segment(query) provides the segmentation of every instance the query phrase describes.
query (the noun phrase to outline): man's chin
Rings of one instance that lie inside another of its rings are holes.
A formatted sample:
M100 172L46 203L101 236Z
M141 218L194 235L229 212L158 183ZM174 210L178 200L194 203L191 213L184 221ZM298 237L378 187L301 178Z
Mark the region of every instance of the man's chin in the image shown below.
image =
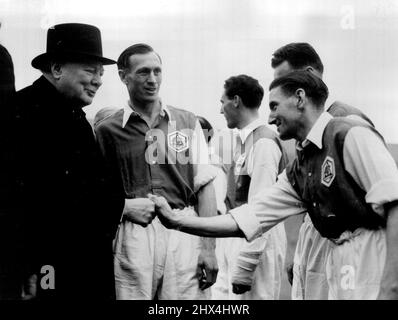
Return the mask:
M284 141L291 140L291 139L295 139L295 137L291 135L279 135L279 138Z
M227 123L227 127L230 129L232 129L237 128L235 127L237 126L232 123Z
M279 133L279 137L280 139L285 141L286 140L290 140L291 138L290 136L282 132L283 133Z
M159 100L159 96L157 95L147 95L143 97L142 101L152 103L150 102L155 102Z
M83 97L85 98L79 99L76 101L78 105L83 108L84 107L88 106L89 105L93 102L93 98L87 97Z

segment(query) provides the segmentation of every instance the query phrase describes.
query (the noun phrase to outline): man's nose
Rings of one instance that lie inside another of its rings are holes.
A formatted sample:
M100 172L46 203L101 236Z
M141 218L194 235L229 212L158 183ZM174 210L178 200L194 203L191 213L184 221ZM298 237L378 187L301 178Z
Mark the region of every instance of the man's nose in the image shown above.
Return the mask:
M99 87L101 86L103 82L102 81L102 76L98 73L96 73L93 78L93 81L92 81L95 85Z
M155 83L157 82L156 77L153 71L151 71L148 76L148 77L147 81L151 83Z
M275 120L276 120L274 116L273 116L271 112L268 118L268 124L273 125L271 124L275 124Z
M220 109L220 114L224 114L224 110L223 112L224 109L222 105Z

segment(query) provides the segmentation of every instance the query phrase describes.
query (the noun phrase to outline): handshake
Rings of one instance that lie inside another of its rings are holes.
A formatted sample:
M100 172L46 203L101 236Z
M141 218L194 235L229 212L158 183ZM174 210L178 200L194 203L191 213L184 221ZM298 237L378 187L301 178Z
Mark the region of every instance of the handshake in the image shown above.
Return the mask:
M123 212L123 216L129 221L133 223L138 224L145 227L151 223L153 219L157 216L161 221L167 228L173 228L173 218L175 215L172 210L165 198L160 196L156 196L152 194L148 194L148 198L143 198L125 199L125 204Z

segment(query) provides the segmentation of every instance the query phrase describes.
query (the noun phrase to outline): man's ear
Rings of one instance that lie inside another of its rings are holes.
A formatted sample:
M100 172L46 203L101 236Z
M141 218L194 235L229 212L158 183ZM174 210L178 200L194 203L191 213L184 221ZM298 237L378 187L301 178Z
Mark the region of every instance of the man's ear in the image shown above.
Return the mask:
M306 66L305 70L310 72L313 73L315 72L315 69L311 66Z
M297 108L300 110L302 110L305 104L306 98L306 94L304 90L305 89L299 88L295 91L295 96L297 100Z
M241 98L237 95L236 94L233 98L233 103L235 107L238 107L239 106L241 102Z
M317 70L311 66L306 66L305 70L310 72L314 75L322 79L322 73L321 73Z
M59 80L61 78L62 74L62 64L61 64L57 62L51 62L50 69L50 70L52 74L55 79L55 80Z
M120 79L123 83L127 85L126 74L125 70L119 69L118 72Z

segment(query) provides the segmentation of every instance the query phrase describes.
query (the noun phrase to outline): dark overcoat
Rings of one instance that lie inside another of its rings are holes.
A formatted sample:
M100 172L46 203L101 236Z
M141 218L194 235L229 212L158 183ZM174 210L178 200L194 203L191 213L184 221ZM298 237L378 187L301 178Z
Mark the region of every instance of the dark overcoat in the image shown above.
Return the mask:
M15 162L16 204L23 219L24 257L28 273L39 273L39 298L69 298L73 299L108 298L114 295L112 242L124 203L120 184L107 174L107 169L102 158L91 127L81 109L63 97L47 79L41 77L30 86L16 93L14 104L15 108L15 124L14 128L16 152ZM56 276L52 280L52 269Z
M11 209L12 205L11 198L11 185L13 181L11 166L13 164L10 140L10 127L12 116L12 108L9 107L9 102L15 92L15 86L14 69L12 59L6 48L0 44L0 136L0 300L9 299L17 299L20 295L20 288L19 277L20 279L18 256L20 245L18 236L19 228L18 220Z

